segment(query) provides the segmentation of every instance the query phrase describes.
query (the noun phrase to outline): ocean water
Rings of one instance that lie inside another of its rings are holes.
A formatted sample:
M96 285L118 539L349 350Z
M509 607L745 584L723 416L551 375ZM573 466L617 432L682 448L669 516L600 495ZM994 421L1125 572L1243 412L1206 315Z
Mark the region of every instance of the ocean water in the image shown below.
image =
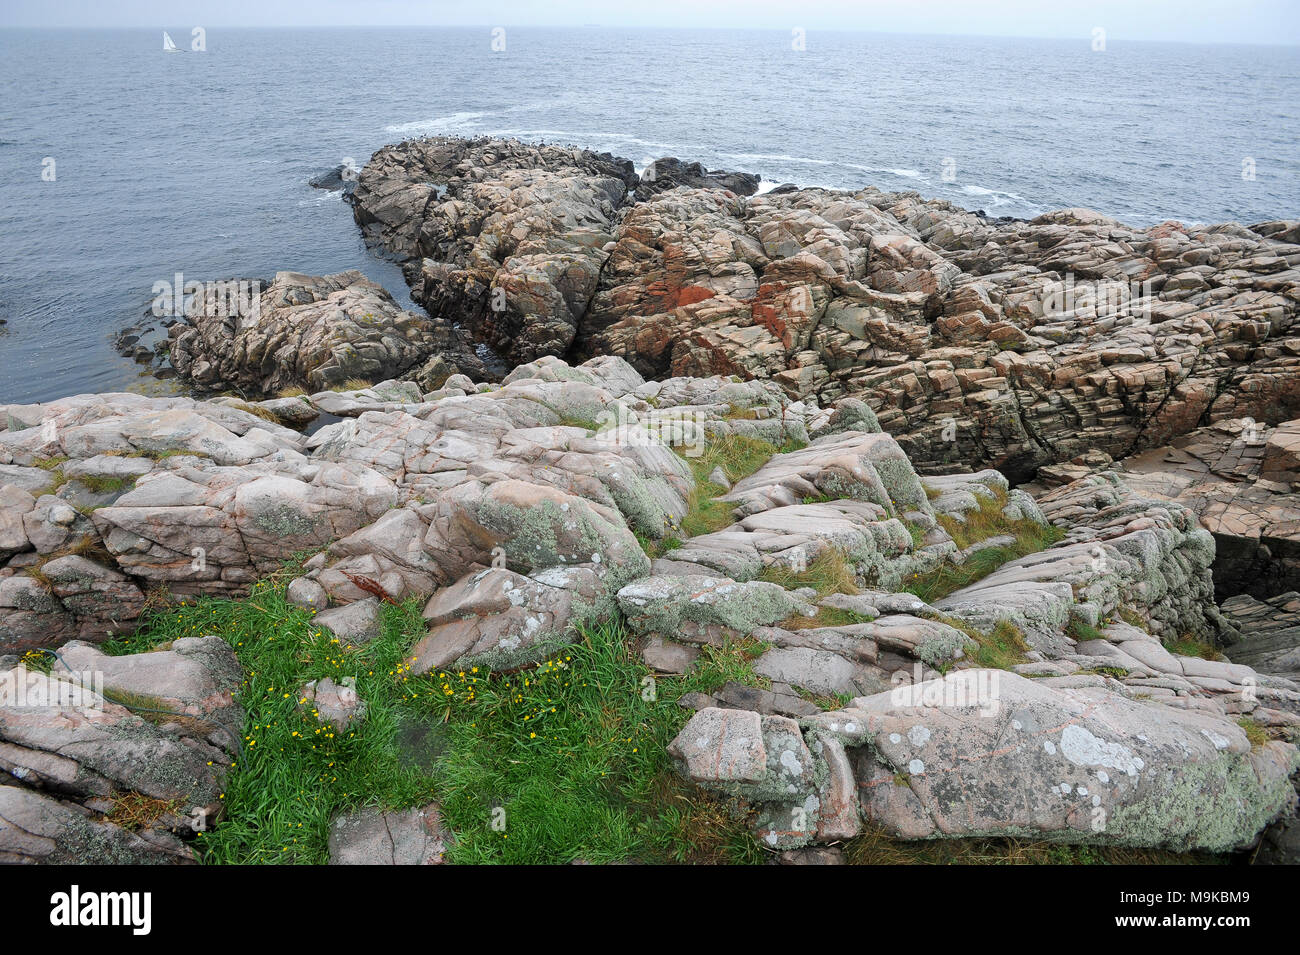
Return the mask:
M269 276L280 268L319 273L359 267L410 306L398 267L365 249L341 196L308 187L309 177L350 157L360 164L381 144L420 134L503 135L609 150L643 165L664 154L762 174L765 188L784 182L845 188L911 189L996 215L1031 216L1058 207L1084 205L1138 225L1165 220L1251 222L1300 216L1300 48L1111 43L1102 53L1079 41L808 33L802 52L781 32L507 28L504 51L492 51L489 29L207 30L205 52L163 53L162 28L187 50L190 27L177 23L152 31L0 31L0 319L0 402L35 402L80 392L142 387L138 367L112 351L112 336L147 310L155 282ZM55 181L42 179L47 157L54 160Z

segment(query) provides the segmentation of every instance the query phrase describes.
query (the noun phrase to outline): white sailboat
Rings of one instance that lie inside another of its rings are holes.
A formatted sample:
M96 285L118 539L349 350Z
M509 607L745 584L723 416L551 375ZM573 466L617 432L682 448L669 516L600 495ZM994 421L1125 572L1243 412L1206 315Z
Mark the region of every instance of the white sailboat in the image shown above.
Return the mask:
M163 46L164 52L171 53L179 53L184 51L177 47L168 33L164 30L163 37Z

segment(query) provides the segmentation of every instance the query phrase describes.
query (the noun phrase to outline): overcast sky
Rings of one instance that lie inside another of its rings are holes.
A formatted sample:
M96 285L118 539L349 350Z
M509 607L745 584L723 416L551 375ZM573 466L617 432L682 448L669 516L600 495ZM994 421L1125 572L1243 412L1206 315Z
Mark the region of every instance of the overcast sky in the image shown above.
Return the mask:
M112 27L347 26L553 26L696 27L837 30L1056 37L1089 37L1094 27L1104 27L1109 41L1136 40L1288 44L1300 46L1300 0L984 0L783 0L643 0L622 3L609 0L483 0L474 3L425 0L121 0L1 0L0 26Z

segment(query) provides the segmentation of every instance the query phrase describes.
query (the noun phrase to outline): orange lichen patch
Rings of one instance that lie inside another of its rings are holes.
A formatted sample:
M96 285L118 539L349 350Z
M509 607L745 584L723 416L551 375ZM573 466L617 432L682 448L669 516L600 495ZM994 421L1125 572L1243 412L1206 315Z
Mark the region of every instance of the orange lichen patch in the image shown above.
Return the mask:
M708 299L714 297L716 293L711 289L700 286L689 286L681 289L678 293L676 305L683 306L694 304Z

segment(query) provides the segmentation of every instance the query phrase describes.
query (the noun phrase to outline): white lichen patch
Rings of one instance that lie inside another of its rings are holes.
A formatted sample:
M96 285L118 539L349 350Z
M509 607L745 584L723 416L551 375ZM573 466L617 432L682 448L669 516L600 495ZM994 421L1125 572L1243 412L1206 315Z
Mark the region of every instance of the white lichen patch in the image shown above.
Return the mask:
M1211 741L1216 750L1222 750L1227 748L1231 745L1231 741L1226 737L1207 729L1200 730L1204 736Z
M797 755L793 750L786 749L781 752L780 759L780 764L786 770L795 775L801 775L803 768Z
M1094 735L1082 726L1075 724L1066 727L1061 737L1061 751L1067 760L1079 766L1102 766L1123 772L1130 776L1136 776L1143 766L1142 758L1134 756L1131 750L1121 744L1109 742Z
M924 747L931 737L930 729L922 725L918 724L911 727L908 732L908 738L912 745L918 748Z

